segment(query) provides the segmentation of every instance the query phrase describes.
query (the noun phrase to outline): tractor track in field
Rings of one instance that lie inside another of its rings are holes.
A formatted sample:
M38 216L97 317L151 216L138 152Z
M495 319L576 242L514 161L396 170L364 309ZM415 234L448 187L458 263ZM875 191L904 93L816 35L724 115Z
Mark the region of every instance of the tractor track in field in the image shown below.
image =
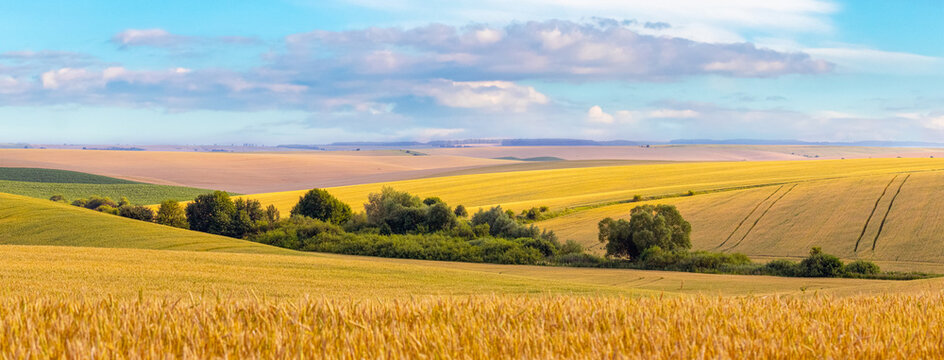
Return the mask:
M731 250L741 244L756 226L764 217L776 204L780 200L788 194L799 185L795 184L785 191L771 203L758 217L747 231L738 242L726 250Z
M892 197L887 210L879 226L879 228L873 241L872 248L873 253L876 247L877 242L883 230L885 224L894 204L904 185L910 177L911 174L908 174L902 181L893 197Z
M854 249L854 253L856 253L861 241L864 236L871 221L877 209L879 204L886 194L893 182L900 176L896 174L888 183L883 190L881 194L877 199L869 215L855 244Z
M715 248L720 248L726 244L752 215L768 200L781 190L785 185L781 185L781 186L775 189L772 193L762 200L742 219L731 233L727 237L723 242Z

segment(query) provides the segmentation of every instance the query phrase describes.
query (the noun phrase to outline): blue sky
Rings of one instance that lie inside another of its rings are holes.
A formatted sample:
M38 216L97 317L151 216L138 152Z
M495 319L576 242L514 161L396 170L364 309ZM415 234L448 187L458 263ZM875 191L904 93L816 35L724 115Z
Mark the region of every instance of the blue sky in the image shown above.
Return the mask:
M683 138L745 138L838 141L875 140L944 141L944 51L944 4L938 1L836 1L669 0L665 1L565 0L461 0L437 3L401 0L174 1L64 1L3 2L0 6L0 142L162 144L256 143L267 144L474 138L564 137L598 139L665 140Z

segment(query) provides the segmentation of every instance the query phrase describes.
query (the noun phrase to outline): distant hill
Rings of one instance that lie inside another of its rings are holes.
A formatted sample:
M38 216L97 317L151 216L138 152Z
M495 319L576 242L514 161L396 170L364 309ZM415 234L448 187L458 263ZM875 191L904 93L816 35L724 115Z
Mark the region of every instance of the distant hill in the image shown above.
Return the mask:
M831 146L855 146L878 147L944 147L944 143L907 141L868 141L846 142L812 142L786 139L782 140L746 139L730 139L724 140L702 139L676 139L668 142L669 144L678 145L780 145L808 145Z

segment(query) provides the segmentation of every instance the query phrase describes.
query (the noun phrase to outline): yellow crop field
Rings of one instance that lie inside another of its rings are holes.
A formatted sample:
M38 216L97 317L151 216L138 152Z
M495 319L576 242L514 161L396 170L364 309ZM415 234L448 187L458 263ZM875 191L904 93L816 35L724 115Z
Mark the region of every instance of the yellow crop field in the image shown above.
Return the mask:
M200 302L186 297L174 300L25 297L0 300L0 345L9 356L23 358L165 358L483 358L644 358L648 359L707 358L788 358L792 359L845 358L937 358L944 350L944 295L940 292L838 298L833 296L720 298L716 297L639 298L562 296L520 297L516 296L418 297L407 300L347 299L316 298L290 302L221 300Z
M812 246L821 246L825 251L847 259L863 258L881 261L892 269L937 271L944 262L944 244L941 240L942 227L939 220L944 213L944 203L938 200L944 198L944 172L917 172L911 173L862 176L770 186L758 188L650 201L675 205L693 225L692 238L694 248L702 250L741 252L753 257L803 257ZM542 226L556 231L561 238L578 240L598 252L602 251L597 240L596 222L605 217L628 218L630 210L640 203L627 203L585 210L538 223Z
M499 205L512 209L520 209L544 205L557 209L628 200L635 195L656 196L706 191L728 190L736 188L882 174L944 170L944 159L924 159L870 159L802 161L680 163L668 164L595 167L463 175L329 188L330 192L356 209L360 209L370 192L379 192L383 186L390 186L422 196L438 196L452 205L462 204L471 208ZM249 195L245 197L261 200L264 204L274 204L284 213L288 212L305 190Z

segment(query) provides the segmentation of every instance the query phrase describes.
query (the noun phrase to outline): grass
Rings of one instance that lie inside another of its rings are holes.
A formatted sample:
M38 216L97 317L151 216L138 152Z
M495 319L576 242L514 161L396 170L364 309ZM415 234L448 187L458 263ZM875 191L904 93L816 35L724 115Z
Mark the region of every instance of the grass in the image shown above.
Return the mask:
M292 252L287 250L236 239L169 227L125 218L50 201L0 193L0 244L33 245L55 245L122 248L171 249L179 250L245 252L283 254Z
M276 302L266 299L201 301L185 298L175 300L83 299L32 297L6 299L0 302L0 345L8 355L26 358L134 357L213 358L624 358L670 359L687 358L937 358L944 350L944 296L940 292L839 298L829 296L720 298L716 297L640 298L561 296L523 297L517 296L417 297L406 301L314 298L291 302Z
M128 198L134 204L153 204L167 199L186 200L211 191L204 189L174 186L149 184L79 172L60 170L25 168L0 168L0 192L46 199L54 195L63 195L70 201L80 198L87 198L91 196L106 196L118 201L123 196Z

